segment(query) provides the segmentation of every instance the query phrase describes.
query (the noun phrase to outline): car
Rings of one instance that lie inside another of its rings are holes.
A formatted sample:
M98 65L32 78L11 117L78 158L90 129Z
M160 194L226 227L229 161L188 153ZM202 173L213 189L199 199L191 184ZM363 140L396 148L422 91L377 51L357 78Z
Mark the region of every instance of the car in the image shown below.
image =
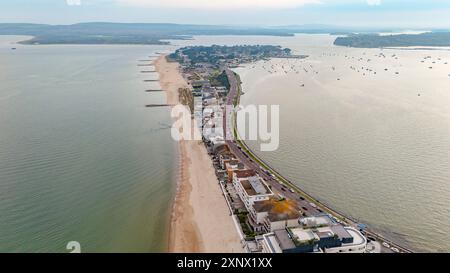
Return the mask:
M305 207L303 207L301 208L305 211L309 210Z
M305 200L305 198L301 196L298 198L303 201Z
M394 247L392 247L391 250L396 253L400 253L399 249Z
M311 207L316 208L318 207L313 203L309 203Z
M284 187L280 189L283 191L287 191L286 190Z
M296 193L295 192L292 188L288 190L292 193Z
M388 243L384 242L383 241L382 245L387 248L390 248L390 245Z

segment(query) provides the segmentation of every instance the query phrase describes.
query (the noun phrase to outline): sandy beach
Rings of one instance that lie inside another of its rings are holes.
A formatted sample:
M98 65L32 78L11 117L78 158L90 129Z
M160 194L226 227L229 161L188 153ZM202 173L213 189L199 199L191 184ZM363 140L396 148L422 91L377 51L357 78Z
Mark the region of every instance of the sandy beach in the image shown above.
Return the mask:
M177 193L172 214L169 238L169 252L182 253L190 252L211 253L227 253L244 252L240 240L216 177L212 162L202 142L196 141L183 141L179 142L180 172ZM165 55L155 60L155 67L160 76L160 85L167 95L167 104L178 104L178 89L189 86L185 80L179 72L179 63L167 62Z

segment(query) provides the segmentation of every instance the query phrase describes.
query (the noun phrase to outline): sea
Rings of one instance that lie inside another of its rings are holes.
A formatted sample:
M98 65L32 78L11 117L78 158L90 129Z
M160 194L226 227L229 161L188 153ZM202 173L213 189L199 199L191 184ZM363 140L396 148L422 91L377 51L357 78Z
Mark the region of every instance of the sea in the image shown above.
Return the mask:
M157 83L143 81L157 78L158 74L143 74L141 70L151 70L155 68L137 66L150 63L140 61L153 59L156 54L172 50L166 46L109 46L92 45L24 46L11 43L27 38L22 37L0 36L0 252L69 252L67 246L69 242L78 242L82 252L163 252L167 250L171 204L174 197L177 164L175 144L170 137L170 112L168 108L145 108L148 103L165 103L165 93L145 93L146 89L160 88Z
M307 59L271 59L241 66L234 70L241 76L243 90L241 105L280 105L280 147L274 152L260 152L260 141L246 141L254 152L289 179L317 199L389 238L416 251L450 252L450 87L450 48L434 48L359 49L333 46L335 36L327 35L300 34L292 37L234 36L197 36L190 40L171 41L173 46L82 46L78 45L26 46L10 44L24 37L0 36L0 252L67 252L67 242L78 241L85 252L166 252L171 207L175 192L178 163L176 145L170 137L170 114L168 108L144 108L147 103L165 103L164 93L144 93L145 89L159 88L157 83L143 82L154 75L140 73L139 61L186 45L205 45L270 44L291 48L294 54L308 55Z

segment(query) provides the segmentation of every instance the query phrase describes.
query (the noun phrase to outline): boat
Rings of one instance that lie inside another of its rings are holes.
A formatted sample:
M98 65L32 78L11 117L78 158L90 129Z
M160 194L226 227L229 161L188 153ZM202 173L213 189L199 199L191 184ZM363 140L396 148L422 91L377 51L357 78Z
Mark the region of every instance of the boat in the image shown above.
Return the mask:
M12 48L10 49L12 50L14 50L18 49L14 47Z

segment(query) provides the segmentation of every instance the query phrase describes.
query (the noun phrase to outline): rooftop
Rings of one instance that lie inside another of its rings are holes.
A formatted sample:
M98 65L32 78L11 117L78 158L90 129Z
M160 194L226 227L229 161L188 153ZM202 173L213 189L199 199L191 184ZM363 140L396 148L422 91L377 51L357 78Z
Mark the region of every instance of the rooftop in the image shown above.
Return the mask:
M253 170L236 170L234 173L238 179L246 178L251 177L256 175L256 172Z
M278 245L281 250L283 250L292 249L296 247L289 234L287 231L288 230L282 229L284 230L280 230L274 231L274 236L277 240ZM274 245L276 245L275 242Z
M253 177L249 177L246 179L240 180L240 182L242 186L245 190L249 196L262 195L271 194L271 192L267 185L266 185L260 177L256 176L251 176Z
M311 228L313 227L328 226L333 224L335 222L327 215L320 215L322 216L317 216L307 217L300 219L301 224L305 227Z
M259 213L263 212L267 212L269 220L272 222L291 219L299 219L300 215L297 205L293 200L277 200L273 198L265 201L258 201L254 203L254 207L255 211Z
M308 242L312 240L318 240L320 236L316 235L313 231L309 229L295 228L290 230L292 233L300 243L303 243ZM295 245L294 246L295 248Z

